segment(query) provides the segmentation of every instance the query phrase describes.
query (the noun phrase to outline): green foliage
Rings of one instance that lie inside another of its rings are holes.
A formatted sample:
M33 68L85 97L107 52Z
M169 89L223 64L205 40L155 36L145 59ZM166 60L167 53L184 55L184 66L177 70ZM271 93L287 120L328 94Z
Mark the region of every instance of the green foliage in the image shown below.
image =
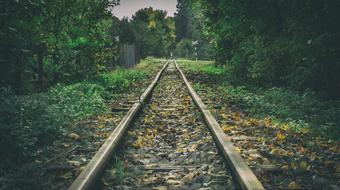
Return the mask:
M69 85L57 85L47 92L29 95L15 95L12 91L2 88L0 92L0 105L2 109L0 109L0 150L2 153L0 157L2 163L0 167L3 172L17 164L26 160L32 159L40 147L50 144L66 132L68 127L73 123L83 119L109 111L106 102L120 93L130 91L136 89L131 89L132 86L140 83L143 79L148 78L146 71L150 72L154 70L160 62L149 58L138 65L133 69L120 69L100 75L91 81L86 81Z
M290 127L296 130L300 130L307 127L318 133L320 135L326 135L334 138L338 138L340 134L339 128L340 102L332 101L320 101L314 93L308 91L301 95L300 95L295 92L280 88L271 88L267 90L259 89L256 90L247 88L243 86L237 86L237 87L225 84L221 88L225 95L227 101L237 105L250 114L261 118L270 116L280 122L288 123Z
M195 58L194 53L194 48L190 39L181 39L177 44L174 53L177 57L193 59Z
M86 118L95 114L99 114L105 112L106 110L105 102L102 96L105 92L103 87L99 85L86 82L83 82L65 86L60 85L50 90L49 94L51 103L51 109L60 116L64 116L58 119L66 121L73 121L82 119Z
M171 50L174 49L175 37L175 26L173 18L169 17L166 17L166 11L160 10L154 10L152 7L139 10L132 16L132 20L130 22L126 19L122 19L120 27L121 29L120 38L123 43L127 43L134 44L138 47L140 56L144 58L148 56L164 57L169 55Z
M114 165L116 172L117 178L117 182L115 183L119 184L123 184L124 183L125 175L126 175L125 173L125 169L124 162L120 159L118 158L120 157L115 156L114 159L114 163L115 161Z
M327 98L336 99L340 97L340 78L338 74L340 70L339 59L340 45L339 47L340 32L339 19L340 5L339 1L326 1L308 0L303 2L293 1L273 1L265 0L254 3L250 1L222 1L218 0L202 1L189 1L191 5L201 7L204 17L203 32L208 40L212 42L213 52L217 65L227 65L231 80L266 87L280 86L293 88L299 90L312 89Z
M8 162L12 162L14 164L22 159L31 156L35 153L33 147L49 142L55 138L59 133L59 127L63 125L64 122L60 116L51 109L50 104L50 97L46 94L41 94L29 96L18 96L7 90L2 89L0 93L1 114L0 121L0 150L2 151L1 158L2 162L1 167L9 167ZM46 134L52 134L47 137Z
M192 71L197 72L203 73L210 76L221 77L225 74L225 69L221 67L216 67L214 66L212 61L193 61L184 59L180 59L177 61L183 65L180 66L182 66L186 69L188 69Z
M117 45L113 39L113 30L114 20L108 9L116 5L116 1L101 0L87 1L81 1L77 0L69 1L57 1L22 0L18 1L0 1L1 12L0 17L0 51L2 56L0 58L0 86L10 87L16 92L22 93L33 91L41 91L54 84L61 82L65 82L69 83L78 80L89 78L96 74L102 66L112 65L118 56Z
M177 44L174 53L175 56L179 57L192 59L196 58L194 47L192 42L199 42L195 46L197 49L197 58L205 60L210 58L210 45L207 41L203 39L201 30L200 26L203 21L202 10L198 5L200 4L195 4L191 6L187 1L181 0L177 1L177 2L177 12L174 17L176 29L176 40Z
M0 111L1 115L0 120L0 137L1 141L0 145L0 149L3 153L1 157L5 164L8 160L13 164L32 157L40 146L50 143L63 133L64 128L72 122L97 114L101 113L107 110L101 95L104 91L103 87L85 82L67 86L58 86L45 93L20 96L7 91L2 90L0 94L1 104L2 109Z
M228 81L229 73L224 68L214 67L213 62L209 61L199 61L179 60L179 62L184 69L189 70L195 74L195 80L201 81L199 80L213 81L213 85L218 85L216 88L212 89L212 93L221 97L223 101L244 111L253 117L264 118L270 117L279 123L287 124L291 128L298 131L305 128L310 129L318 135L324 135L331 138L338 139L340 135L340 131L338 127L340 124L340 102L333 100L326 101L322 100L312 91L305 91L304 93L300 93L287 89L275 87L265 89L248 85L249 86L242 86L231 85ZM199 90L203 87L198 84L194 88ZM208 76L208 78L204 78L203 76Z
M133 70L119 69L108 73L102 74L98 76L96 80L98 84L100 84L105 89L105 93L103 95L106 99L111 98L115 94L120 93L124 91L128 91L131 86L139 81L147 77L146 73L139 71Z

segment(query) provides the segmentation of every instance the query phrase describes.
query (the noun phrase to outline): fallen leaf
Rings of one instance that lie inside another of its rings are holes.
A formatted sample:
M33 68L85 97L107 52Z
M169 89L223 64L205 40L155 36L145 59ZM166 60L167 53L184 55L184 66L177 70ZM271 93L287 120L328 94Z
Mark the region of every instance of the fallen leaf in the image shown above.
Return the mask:
M71 147L70 146L70 145L66 143L61 143L61 145L65 148Z
M271 126L272 124L272 119L270 118L265 118L263 122L265 126Z
M300 168L304 170L307 170L308 166L306 162L305 161L301 161L300 164Z
M285 139L285 135L279 131L276 133L276 135L277 139L281 141L283 141Z
M291 182L290 184L289 182L288 189L292 190L296 190L301 189L301 186L295 182Z
M74 133L70 133L68 136L68 138L75 140L77 140L81 137L80 136Z
M72 172L68 172L64 174L61 176L61 178L67 180L65 179L70 179L72 176Z
M112 185L106 181L105 178L101 178L102 183L106 186Z
M241 149L237 147L235 147L235 150L240 153L241 153Z
M69 160L68 162L70 165L79 166L81 165L81 162L77 161Z
M193 152L196 151L197 147L197 144L195 144L193 145L187 149L189 152Z
M336 173L340 173L340 164L336 166Z
M236 120L234 121L240 121L241 117L240 113L236 113L233 118Z
M171 186L178 186L182 184L182 182L178 180L174 180L171 179L167 180L167 184L169 184Z
M225 133L227 133L231 131L230 129L227 125L223 125L222 128Z
M303 153L301 154L305 153L305 149L301 146L299 148L300 153Z
M143 138L142 137L138 137L136 141L134 142L132 146L136 148L142 148L143 146Z
M191 173L190 173L186 175L182 178L184 183L187 184L191 182L195 176L195 173L193 172Z

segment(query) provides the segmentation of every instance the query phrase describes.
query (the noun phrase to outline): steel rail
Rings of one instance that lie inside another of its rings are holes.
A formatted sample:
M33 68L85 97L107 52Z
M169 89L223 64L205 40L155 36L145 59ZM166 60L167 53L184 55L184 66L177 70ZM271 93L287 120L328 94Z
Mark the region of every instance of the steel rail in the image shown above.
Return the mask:
M169 59L158 73L153 81L139 98L139 102L134 103L134 104L129 110L115 129L100 148L91 160L85 167L80 174L72 184L69 188L69 190L85 190L89 189L94 185L96 181L100 176L105 165L109 159L113 152L117 147L119 143L124 137L126 133L131 122L141 108L144 102L151 93L154 88L159 80L162 74L168 65L169 63Z
M70 187L69 190L86 190L92 187L100 176L104 168L106 163L123 138L127 131L131 122L140 110L147 97L151 94L162 74L171 60L168 60L162 69L158 73L153 81L140 97L140 101L135 103L134 104L123 118L119 124L91 160L86 166ZM173 60L176 68L180 75L180 77L184 82L188 89L196 105L202 113L206 123L208 126L214 139L231 169L235 177L237 182L243 190L264 190L264 188L252 171L244 161L239 153L235 149L232 143L227 136L226 136L216 120L203 102L194 90L177 64L176 60Z
M174 61L177 69L182 79L186 85L196 105L201 111L206 122L215 140L227 161L229 166L230 166L235 177L240 186L244 190L264 190L263 186L249 167L242 158L239 152L238 153L229 138L225 134L220 126L207 107L200 98L192 87L179 67L175 59Z

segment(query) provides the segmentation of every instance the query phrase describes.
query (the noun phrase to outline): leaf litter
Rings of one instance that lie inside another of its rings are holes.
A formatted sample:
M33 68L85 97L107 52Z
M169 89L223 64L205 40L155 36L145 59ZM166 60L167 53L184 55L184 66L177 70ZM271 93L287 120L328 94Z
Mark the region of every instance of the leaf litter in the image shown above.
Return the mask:
M27 163L21 168L29 168L21 173L29 173L22 177L31 183L32 183L33 189L67 189L90 160L106 139L120 122L127 110L125 107L122 112L118 112L106 113L99 116L94 116L78 122L65 129L63 135L48 146L43 146L37 151L34 159L34 163ZM107 103L110 108L120 107L124 104L129 105L138 100L141 90L145 89L149 84L151 80L142 80L134 84L135 88L120 94L116 94L115 98ZM150 74L150 78L156 75L157 69ZM26 187L23 189L30 189L30 187ZM26 179L28 175L30 179ZM20 181L22 179L15 179Z
M198 93L201 98L205 99L208 106L220 124L225 134L229 136L237 150L247 162L247 164L251 167L266 189L318 189L336 190L340 189L340 145L339 141L329 140L311 133L306 129L300 130L299 132L289 129L288 125L282 124L275 124L270 117L261 120L249 117L235 106L223 101L222 98L224 92L218 91L218 86L211 82L207 79L201 80L196 75L191 78L189 73L187 73L192 82L201 84Z
M120 182L116 179L109 175L103 175L101 189L236 189L235 185L222 157L218 154L218 150L208 129L193 102L185 86L174 69L173 65L170 65L163 75L159 83L156 87L150 101L134 124L130 129L122 145L115 158L124 163L124 180ZM105 171L116 171L117 167L114 161Z

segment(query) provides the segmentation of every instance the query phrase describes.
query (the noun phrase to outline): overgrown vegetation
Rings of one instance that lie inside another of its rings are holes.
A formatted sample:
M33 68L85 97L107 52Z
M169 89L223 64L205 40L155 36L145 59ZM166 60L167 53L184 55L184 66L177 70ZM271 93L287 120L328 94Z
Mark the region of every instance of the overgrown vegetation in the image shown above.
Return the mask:
M340 79L339 74L340 68L339 59L340 21L340 1L320 1L316 0L298 1L274 1L266 0L255 3L251 1L223 1L219 0L201 1L189 1L193 10L199 10L203 15L199 22L203 22L202 32L211 43L213 48L212 52L217 65L224 66L229 70L230 77L241 84L245 83L263 87L289 87L301 91L311 89L324 98L333 99L340 99Z
M102 70L106 66L110 66L114 65L119 53L118 48L118 44L114 39L114 34L117 28L114 28L114 19L108 10L117 5L117 1L105 0L83 1L76 0L68 1L21 0L19 1L0 1L0 51L1 55L0 60L0 86L5 87L11 87L14 92L23 94L24 93L42 91L60 82L71 83L90 78Z
M116 97L119 93L131 91L131 87L141 83L144 79L148 79L151 73L158 69L159 60L148 58L143 61L133 69L118 69L111 72L101 74L93 80L85 81L69 85L58 85L52 88L48 92L29 95L16 95L10 90L3 88L0 93L0 105L2 109L0 109L0 147L2 164L0 166L3 172L17 164L28 160L33 159L35 153L40 147L51 143L57 138L64 134L68 127L75 122L108 111L107 102ZM135 90L143 90L139 88Z
M340 102L332 100L326 101L321 99L312 91L306 91L302 93L282 88L275 87L271 88L259 88L251 86L236 86L227 82L228 75L223 68L214 67L214 63L209 61L199 61L179 60L179 63L186 69L199 75L194 75L193 80L196 80L204 85L205 81L214 84L212 91L216 96L218 96L225 102L232 106L233 105L253 117L256 117L262 119L269 117L278 123L282 124L286 124L292 129L297 131L306 130L310 130L316 134L338 139L340 135L340 131L338 127L340 124ZM200 85L196 86L196 88L200 88Z

